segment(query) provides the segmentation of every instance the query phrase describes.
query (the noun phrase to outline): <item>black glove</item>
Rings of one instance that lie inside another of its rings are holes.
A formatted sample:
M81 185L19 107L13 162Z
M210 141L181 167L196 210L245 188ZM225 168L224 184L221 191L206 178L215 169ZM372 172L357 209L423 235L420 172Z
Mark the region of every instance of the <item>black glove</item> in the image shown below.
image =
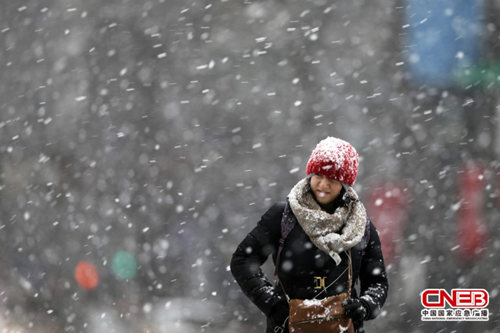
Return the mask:
M282 326L285 322L286 319L289 315L289 306L285 301L281 301L274 306L269 315L270 318L272 322L275 326Z
M367 307L364 305L362 300L355 298L354 299L350 298L351 299L346 299L342 304L345 310L347 316L353 320L353 321L358 323L363 321L367 317L368 311L367 312Z

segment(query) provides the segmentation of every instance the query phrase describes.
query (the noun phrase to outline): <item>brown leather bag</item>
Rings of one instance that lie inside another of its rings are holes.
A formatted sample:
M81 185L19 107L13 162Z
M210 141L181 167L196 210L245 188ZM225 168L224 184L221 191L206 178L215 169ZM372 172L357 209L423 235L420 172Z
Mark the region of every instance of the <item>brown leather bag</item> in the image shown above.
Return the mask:
M329 297L321 300L309 300L291 299L289 305L290 305L289 328L290 332L317 333L324 333L329 332L334 333L354 333L354 327L351 319L346 316L341 303L348 298L348 293L343 293L338 295Z
M349 252L348 257L348 292L322 299L290 299L286 293L283 286L278 278L278 280L289 303L290 308L289 321L289 331L295 333L299 332L306 333L354 333L354 328L352 320L346 316L342 303L345 299L350 298L351 290L351 259ZM334 281L329 286L333 285ZM328 287L323 290L326 291Z

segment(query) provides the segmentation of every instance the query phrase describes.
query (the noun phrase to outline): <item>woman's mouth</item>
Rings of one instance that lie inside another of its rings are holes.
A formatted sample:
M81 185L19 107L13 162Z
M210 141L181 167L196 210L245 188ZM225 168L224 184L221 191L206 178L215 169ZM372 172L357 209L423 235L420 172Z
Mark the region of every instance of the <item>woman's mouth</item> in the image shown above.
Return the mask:
M318 191L318 196L321 197L326 197L329 193L321 191Z

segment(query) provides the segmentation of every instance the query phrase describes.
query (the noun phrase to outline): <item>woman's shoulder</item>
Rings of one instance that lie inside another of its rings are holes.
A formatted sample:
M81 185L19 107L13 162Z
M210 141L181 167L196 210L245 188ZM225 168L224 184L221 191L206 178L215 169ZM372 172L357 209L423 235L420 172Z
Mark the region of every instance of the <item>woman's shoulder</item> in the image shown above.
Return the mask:
M370 241L373 225L369 217L366 217L365 222L365 228L364 233L360 241L356 246L359 250L364 251Z
M286 204L286 202L277 202L272 205L262 216L258 224L269 229L276 229L281 227L281 221Z
M279 202L275 203L268 209L264 215L264 217L271 218L279 216L281 217L281 215L282 215L286 205L286 202Z

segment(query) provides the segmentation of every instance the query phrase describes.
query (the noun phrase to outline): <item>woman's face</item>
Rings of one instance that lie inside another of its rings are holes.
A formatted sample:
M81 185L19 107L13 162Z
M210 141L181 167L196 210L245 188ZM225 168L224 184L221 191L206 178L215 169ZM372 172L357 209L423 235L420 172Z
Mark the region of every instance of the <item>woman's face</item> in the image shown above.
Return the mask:
M317 201L321 204L326 204L330 203L337 198L340 193L342 189L342 184L338 181L331 179L327 178L324 176L318 174L314 174L311 178L310 185L314 195Z

